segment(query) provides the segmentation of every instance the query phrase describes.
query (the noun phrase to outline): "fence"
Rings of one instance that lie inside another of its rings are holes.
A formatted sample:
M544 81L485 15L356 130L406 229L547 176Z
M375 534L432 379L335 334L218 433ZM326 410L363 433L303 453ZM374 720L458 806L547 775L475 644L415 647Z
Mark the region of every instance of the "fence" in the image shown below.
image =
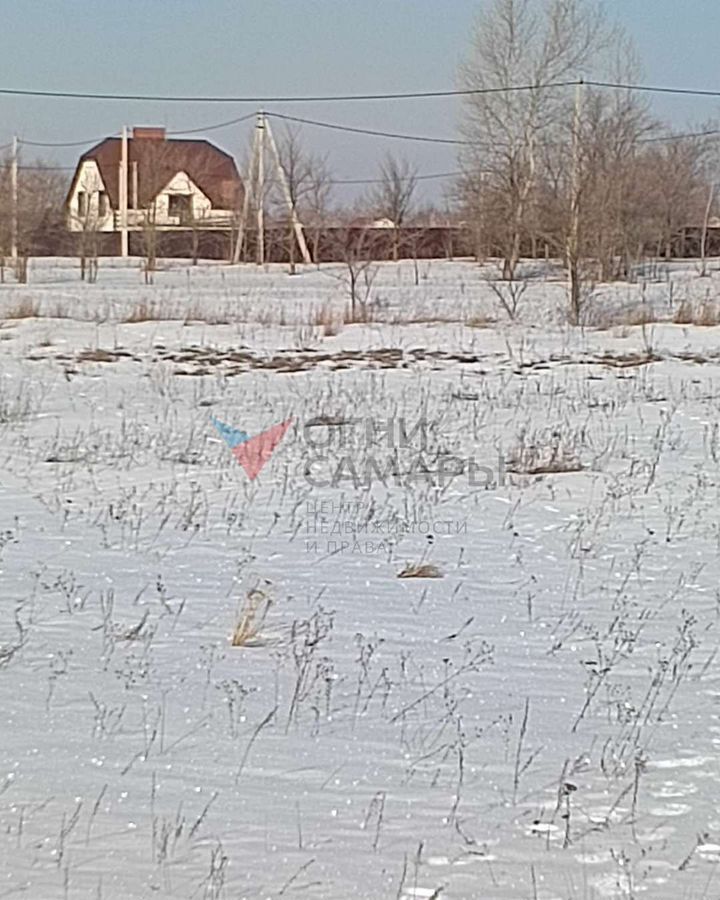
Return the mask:
M304 230L313 262L343 262L350 256L380 261L405 258L426 259L438 258L447 259L473 255L473 244L471 230L460 227L434 226L399 228L330 227ZM158 228L153 236L157 257L231 260L236 233L231 229ZM121 238L119 232L98 232L91 234L54 228L38 231L32 243L32 256L81 256L91 244L98 256L120 256ZM272 226L264 230L266 262L285 263L290 261L290 241L288 228L284 226ZM147 235L139 230L129 232L129 252L131 256L145 256ZM252 228L246 232L242 260L255 262L257 256L257 231Z

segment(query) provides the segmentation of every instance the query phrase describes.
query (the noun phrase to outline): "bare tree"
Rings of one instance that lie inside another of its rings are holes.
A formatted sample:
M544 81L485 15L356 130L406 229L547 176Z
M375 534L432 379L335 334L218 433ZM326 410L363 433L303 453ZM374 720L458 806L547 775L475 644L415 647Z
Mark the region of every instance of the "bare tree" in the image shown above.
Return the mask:
M6 260L11 254L12 232L11 219L12 215L11 208L11 177L10 173L11 163L10 156L6 155L0 162L0 283L4 283Z
M642 156L644 192L644 209L650 221L656 255L670 258L673 254L684 227L702 220L713 180L716 176L716 165L713 152L714 142L704 138L678 139L648 145ZM692 129L699 132L710 131L717 127L715 123L709 122Z
M316 156L311 161L308 188L302 203L300 212L302 221L307 224L311 238L312 256L315 263L319 267L321 260L321 238L323 231L328 225L333 186L332 176L326 156Z
M568 178L566 212L562 241L569 278L569 318L572 324L580 324L582 300L592 295L582 289L582 281L587 276L609 278L628 274L635 260L642 254L650 236L643 207L646 182L640 149L640 140L653 126L643 102L632 91L614 92L612 96L588 90L575 117L577 133L573 136L572 177Z
M488 278L487 281L488 286L493 292L510 321L515 321L517 317L522 301L529 284L527 280L519 280L511 281Z
M154 274L157 268L158 237L157 212L157 200L151 199L143 211L141 228L144 257L143 266L144 281L146 285L154 284Z
M406 159L387 154L381 165L381 175L379 183L370 193L368 204L375 214L389 220L393 227L393 259L397 261L399 254L399 238L401 231L412 209L413 197L417 184L417 167Z
M298 245L292 213L288 206L289 202L298 218L302 218L301 214L306 211L311 213L315 228L319 231L322 221L325 217L330 190L330 177L325 157L317 157L307 152L303 147L299 130L287 126L278 143L278 156L284 175L287 194L281 185L277 185L274 194L275 203L282 211L287 233L287 248L291 274L295 274Z
M537 182L540 147L549 140L569 140L568 91L552 85L574 79L606 48L612 36L601 14L578 0L548 0L541 4L533 0L495 0L477 23L470 55L460 68L461 87L477 92L465 98L461 132L469 144L461 159L469 182L476 186L481 172L482 192L473 197L475 206L481 203L486 221L492 226L493 242L503 261L503 277L512 280L527 233L528 214ZM559 135L558 122L567 124ZM515 90L519 86L529 86L524 90Z
M374 280L377 273L377 246L371 229L349 225L332 228L331 247L333 257L342 263L339 273L328 268L328 274L340 280L346 287L350 300L349 322L366 321L368 313L368 306Z
M707 276L707 261L711 219L717 214L718 186L718 172L720 157L716 142L705 139L691 142L690 148L685 148L683 155L686 163L691 162L684 170L686 195L679 205L685 216L685 221L678 224L684 227L693 220L701 223L699 253L700 258L699 273L702 278ZM705 130L709 131L714 127L710 123Z
M712 211L715 203L716 195L716 185L715 181L711 181L709 186L706 205L703 217L702 231L701 234L700 277L707 277L707 248L709 225Z
M199 260L201 235L207 219L207 213L203 210L198 210L195 203L191 201L181 223L189 228L190 234L191 264L196 267Z
M296 264L297 241L292 213L288 208L288 197L293 209L297 212L299 201L307 189L310 176L310 168L306 155L303 150L298 129L287 126L278 144L278 152L280 163L284 173L288 195L287 197L281 187L276 193L276 200L283 212L287 233L287 249L291 275L296 273Z
M83 198L77 211L69 210L69 216L78 229L77 233L78 237L77 251L80 259L80 274L81 280L86 280L90 283L96 283L98 271L99 234L102 223L107 213L106 208L100 209L99 200L97 206L93 200L94 193L84 191L79 195ZM108 201L103 200L103 208Z
M156 139L136 138L138 142L137 159L133 161L134 170L133 191L128 190L128 195L132 196L133 218L142 235L143 262L143 274L145 284L153 284L156 270L159 244L159 226L163 217L159 208L159 192L170 174L174 174L175 167L172 163L172 149L165 140ZM186 199L178 213L179 225L187 225L187 218L192 215L193 199L188 187L179 196ZM168 216L171 211L168 204Z
M29 260L33 255L59 251L65 233L64 210L64 201L67 188L66 179L53 165L39 160L19 167L16 219L17 258L14 263L16 279L21 283L27 283ZM0 240L2 257L9 255L11 240L11 221L13 217L13 202L10 185L10 162L7 158L0 169Z

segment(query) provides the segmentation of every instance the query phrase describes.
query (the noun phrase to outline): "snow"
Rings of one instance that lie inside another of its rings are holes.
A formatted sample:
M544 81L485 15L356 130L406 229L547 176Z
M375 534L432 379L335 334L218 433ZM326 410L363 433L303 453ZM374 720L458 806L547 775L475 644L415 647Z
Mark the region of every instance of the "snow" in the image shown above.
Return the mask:
M52 898L469 898L702 896L715 876L718 856L718 583L719 328L672 324L679 302L716 295L719 275L700 279L690 263L654 270L655 281L599 286L587 328L571 328L563 322L564 285L550 267L535 271L517 323L507 323L481 268L465 260L379 266L370 290L372 321L324 327L330 315L341 318L349 302L340 266L288 276L283 269L166 263L147 287L136 262L102 261L97 285L80 284L75 260L35 261L28 285L0 284L0 895ZM253 436L289 418L295 422L255 480L238 465L212 419ZM230 642L250 595L262 598L257 628L241 647ZM397 578L408 565L437 567L440 578ZM394 459L403 477L363 478L370 464L383 469ZM641 327L626 322L640 308L662 321ZM491 472L491 480L470 477L469 460ZM467 463L463 473L449 478L448 459Z

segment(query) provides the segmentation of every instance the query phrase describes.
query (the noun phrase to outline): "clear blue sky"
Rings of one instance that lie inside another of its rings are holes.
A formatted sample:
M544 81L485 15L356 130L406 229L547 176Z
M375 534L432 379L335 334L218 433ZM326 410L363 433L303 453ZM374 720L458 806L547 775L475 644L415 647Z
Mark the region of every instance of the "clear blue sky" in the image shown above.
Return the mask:
M181 94L288 94L396 91L453 87L457 62L466 48L471 25L484 0L121 0L0 0L0 87ZM720 2L713 0L605 0L606 12L625 27L637 44L646 82L720 89ZM122 124L163 124L174 129L195 127L250 112L253 107L153 104L0 97L0 144L16 133L31 140L62 141L91 139L117 131ZM453 136L457 112L454 100L277 107L281 111L375 128ZM414 159L423 172L448 171L455 167L453 147L401 144L304 128L305 143L313 149L328 152L336 177L372 177L385 150L392 148ZM680 127L717 114L720 108L718 101L663 97L652 99L657 112ZM241 159L250 129L246 126L210 133L210 137ZM25 161L33 152L67 165L74 162L77 151L64 149L30 151L27 147Z

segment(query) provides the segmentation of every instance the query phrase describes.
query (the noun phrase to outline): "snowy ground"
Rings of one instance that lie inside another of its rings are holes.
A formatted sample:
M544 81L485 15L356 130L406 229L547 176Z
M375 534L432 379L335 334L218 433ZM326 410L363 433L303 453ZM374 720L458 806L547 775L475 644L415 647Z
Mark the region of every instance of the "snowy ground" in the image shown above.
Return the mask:
M146 287L136 264L103 263L97 285L81 284L74 261L36 262L29 285L0 284L0 898L248 898L523 900L527 898L703 898L717 895L720 857L719 474L720 327L672 324L680 306L715 303L720 277L699 278L692 264L658 267L630 284L597 287L582 329L563 324L564 287L550 268L535 273L515 323L509 323L480 269L468 262L382 265L370 287L367 323L342 324L349 300L340 269L288 276L283 270L169 265ZM212 425L212 417L252 435L292 417L293 424L256 481L250 480ZM230 639L250 606L256 613L241 647ZM435 578L397 578L408 565L424 565Z

